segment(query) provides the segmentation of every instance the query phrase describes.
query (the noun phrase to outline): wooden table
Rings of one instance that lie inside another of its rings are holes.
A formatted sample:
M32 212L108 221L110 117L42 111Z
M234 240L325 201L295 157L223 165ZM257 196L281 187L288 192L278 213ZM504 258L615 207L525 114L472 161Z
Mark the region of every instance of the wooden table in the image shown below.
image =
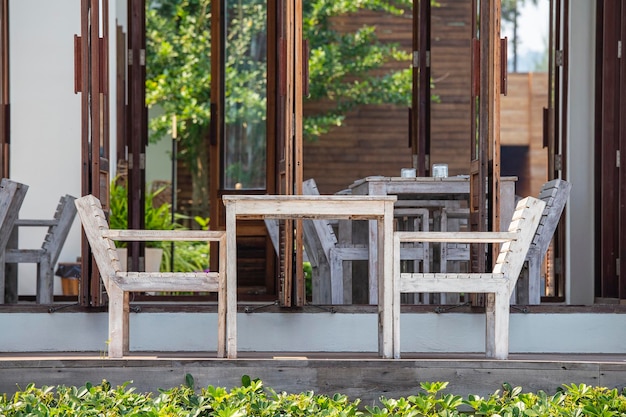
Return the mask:
M442 178L424 177L411 178L399 177L370 176L356 181L349 187L353 195L397 195L399 200L405 199L426 201L431 200L441 201L445 200L468 201L470 192L470 182L468 177L464 176ZM511 217L515 209L515 183L518 177L502 177L500 194L501 208L501 220L500 229L506 229L510 222Z
M370 237L369 248L370 253L369 268L371 281L378 282L378 305L379 331L378 338L379 354L384 358L391 358L393 354L391 330L391 317L384 305L391 306L392 301L393 245L393 206L398 197L383 195L370 196L356 195L299 195L295 196L277 195L224 195L222 199L226 209L227 259L227 298L228 317L227 322L231 324L227 330L227 337L234 354L236 354L236 320L232 315L236 315L236 296L237 292L236 223L237 219L331 219L370 220L375 231Z

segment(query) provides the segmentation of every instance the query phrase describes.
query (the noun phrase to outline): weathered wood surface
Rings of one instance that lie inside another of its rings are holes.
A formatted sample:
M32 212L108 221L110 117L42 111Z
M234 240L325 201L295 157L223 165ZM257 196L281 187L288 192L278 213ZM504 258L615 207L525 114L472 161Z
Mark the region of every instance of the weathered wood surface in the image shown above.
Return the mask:
M227 313L226 258L226 231L152 230L113 230L109 229L100 201L91 195L78 198L75 202L86 235L109 298L109 340L108 355L112 358L120 358L129 353L129 293L136 291L202 291L218 293L218 357L234 357L234 338L226 334L230 327L228 320L233 318L233 311ZM198 272L194 273L174 272L127 272L122 270L114 240L133 241L198 241L217 242L219 251L219 270L215 272Z
M506 359L508 355L509 301L532 241L538 228L545 206L543 201L528 196L518 203L507 232L469 232L465 233L455 232L426 233L412 232L395 232L394 237L394 262L393 335L394 357L400 358L400 294L404 292L408 293L423 292L473 292L486 293L486 354L487 358ZM448 242L455 239L465 242L502 242L498 258L491 274L487 273L402 273L400 269L399 248L401 243L407 241L418 241L422 238L431 241Z
M222 199L226 209L227 256L227 292L229 296L228 305L236 305L236 269L237 255L236 242L237 220L274 218L283 219L298 218L315 220L324 219L355 219L372 220L377 223L376 237L370 240L369 251L370 271L375 271L378 283L379 335L379 353L382 357L391 358L393 349L391 334L391 323L393 240L393 204L396 200L396 196L319 195L315 196L297 195L292 196L280 195L225 195ZM229 322L229 330L236 336L236 324Z
M18 219L15 223L15 227L48 227L47 232L40 249L6 248L4 263L37 263L36 303L41 304L53 304L54 269L70 230L76 215L76 208L74 204L75 197L68 195L61 197L52 219ZM4 269L4 265L0 263L0 269Z
M15 238L14 229L14 225L18 218L20 209L28 189L27 185L12 181L6 178L2 178L0 182L0 304L5 304L5 297L11 302L15 302L18 300L9 294L4 294L7 287L12 288L11 292L15 292L17 287L17 270L8 271L5 267L5 251L11 240Z

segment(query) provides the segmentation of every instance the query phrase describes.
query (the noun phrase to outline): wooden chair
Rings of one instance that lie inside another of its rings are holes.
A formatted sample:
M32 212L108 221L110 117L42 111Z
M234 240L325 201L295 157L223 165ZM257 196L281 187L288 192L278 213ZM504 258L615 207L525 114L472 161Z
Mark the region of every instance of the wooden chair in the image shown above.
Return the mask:
M369 257L369 248L365 245L346 243L339 243L332 225L329 220L303 220L303 242L305 250L305 259L311 263L312 269L313 291L313 304L348 304L352 302L351 287L351 272L344 273L343 263L350 261L367 261ZM422 262L424 271L428 271L429 255L428 244L419 244L401 248L401 259L409 261ZM274 219L265 219L265 223L277 255L279 244L278 239L279 228L278 221ZM313 178L303 182L303 195L319 195L319 191ZM410 214L421 219L415 221L428 228L428 210L413 209Z
M519 305L540 305L541 289L541 267L567 201L571 190L571 184L561 179L556 179L545 183L541 188L538 198L546 203L540 223L540 227L534 238L527 255L525 265L518 280L514 296L512 301ZM447 272L447 261L469 261L469 244L448 243L441 245L441 251L440 260L441 268L440 272ZM442 231L450 218L469 219L469 209L452 209L444 208L441 212ZM458 302L458 296L448 294L448 303Z
M534 237L537 232L545 205L543 201L528 196L519 202L507 232L394 232L394 262L393 311L393 346L395 359L400 357L400 293L438 292L463 292L486 293L486 354L487 358L504 359L508 358L509 316L509 301ZM501 243L500 252L492 273L401 273L400 266L399 250L401 242L420 242Z
M541 220L539 229L532 242L526 258L526 263L519 278L516 292L517 300L517 304L527 305L533 305L540 304L541 292L541 267L557 227L571 190L571 183L560 179L555 179L544 184L538 197L547 204L546 205Z
M54 267L57 262L76 215L75 197L67 195L60 198L53 219L19 219L15 221L14 227L47 227L47 232L41 247L37 249L6 248L4 263L37 263L36 303L41 304L51 304L53 301ZM4 264L0 264L0 269L4 269Z
M16 220L17 221L20 209L29 186L4 178L0 182L0 275L0 304L4 304L5 300L5 284L6 280L5 271L5 251L11 237Z
M226 233L222 231L156 230L113 230L109 229L100 201L92 195L87 195L76 200L76 205L82 225L109 298L109 341L108 354L110 358L120 358L129 352L129 292L169 291L218 292L218 320L217 357L228 356L230 351L226 339ZM215 272L178 273L174 272L122 272L115 245L115 241L209 241L219 242L219 270Z

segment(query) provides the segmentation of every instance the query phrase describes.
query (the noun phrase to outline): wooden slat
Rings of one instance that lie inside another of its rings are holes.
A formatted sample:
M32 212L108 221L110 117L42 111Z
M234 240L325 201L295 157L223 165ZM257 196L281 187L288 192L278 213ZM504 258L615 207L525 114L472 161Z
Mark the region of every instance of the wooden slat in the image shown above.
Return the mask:
M120 287L123 291L137 292L154 291L184 291L207 292L217 292L219 288L219 273L161 273L139 272L129 272L125 273L119 272L113 279L116 285Z
M518 234L510 232L396 232L396 234L404 242L447 242L470 243L474 242L483 243L500 243L518 239Z

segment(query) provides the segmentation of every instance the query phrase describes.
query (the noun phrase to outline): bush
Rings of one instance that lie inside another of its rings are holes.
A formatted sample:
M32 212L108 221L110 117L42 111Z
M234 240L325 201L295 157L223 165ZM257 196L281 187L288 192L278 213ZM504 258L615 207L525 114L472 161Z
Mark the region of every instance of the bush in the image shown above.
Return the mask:
M233 417L256 416L262 417L285 416L343 416L375 417L390 416L507 416L511 417L532 416L601 416L624 415L626 411L626 397L615 389L572 384L564 386L553 395L549 395L542 391L535 393L522 393L521 387L513 388L508 384L487 398L471 395L466 398L457 395L441 393L448 385L444 382L421 383L422 392L405 398L394 399L380 398L380 406L359 408L360 400L351 401L343 394L328 396L309 392L297 394L279 393L269 388L264 388L261 380L252 380L247 376L242 377L242 385L229 391L224 388L209 386L196 391L192 376L187 375L185 385L166 390L160 390L159 395L137 393L128 383L113 389L107 380L98 385L87 384L80 388L63 386L38 388L31 384L8 400L7 394L0 396L0 416L98 415L109 416L214 416Z

